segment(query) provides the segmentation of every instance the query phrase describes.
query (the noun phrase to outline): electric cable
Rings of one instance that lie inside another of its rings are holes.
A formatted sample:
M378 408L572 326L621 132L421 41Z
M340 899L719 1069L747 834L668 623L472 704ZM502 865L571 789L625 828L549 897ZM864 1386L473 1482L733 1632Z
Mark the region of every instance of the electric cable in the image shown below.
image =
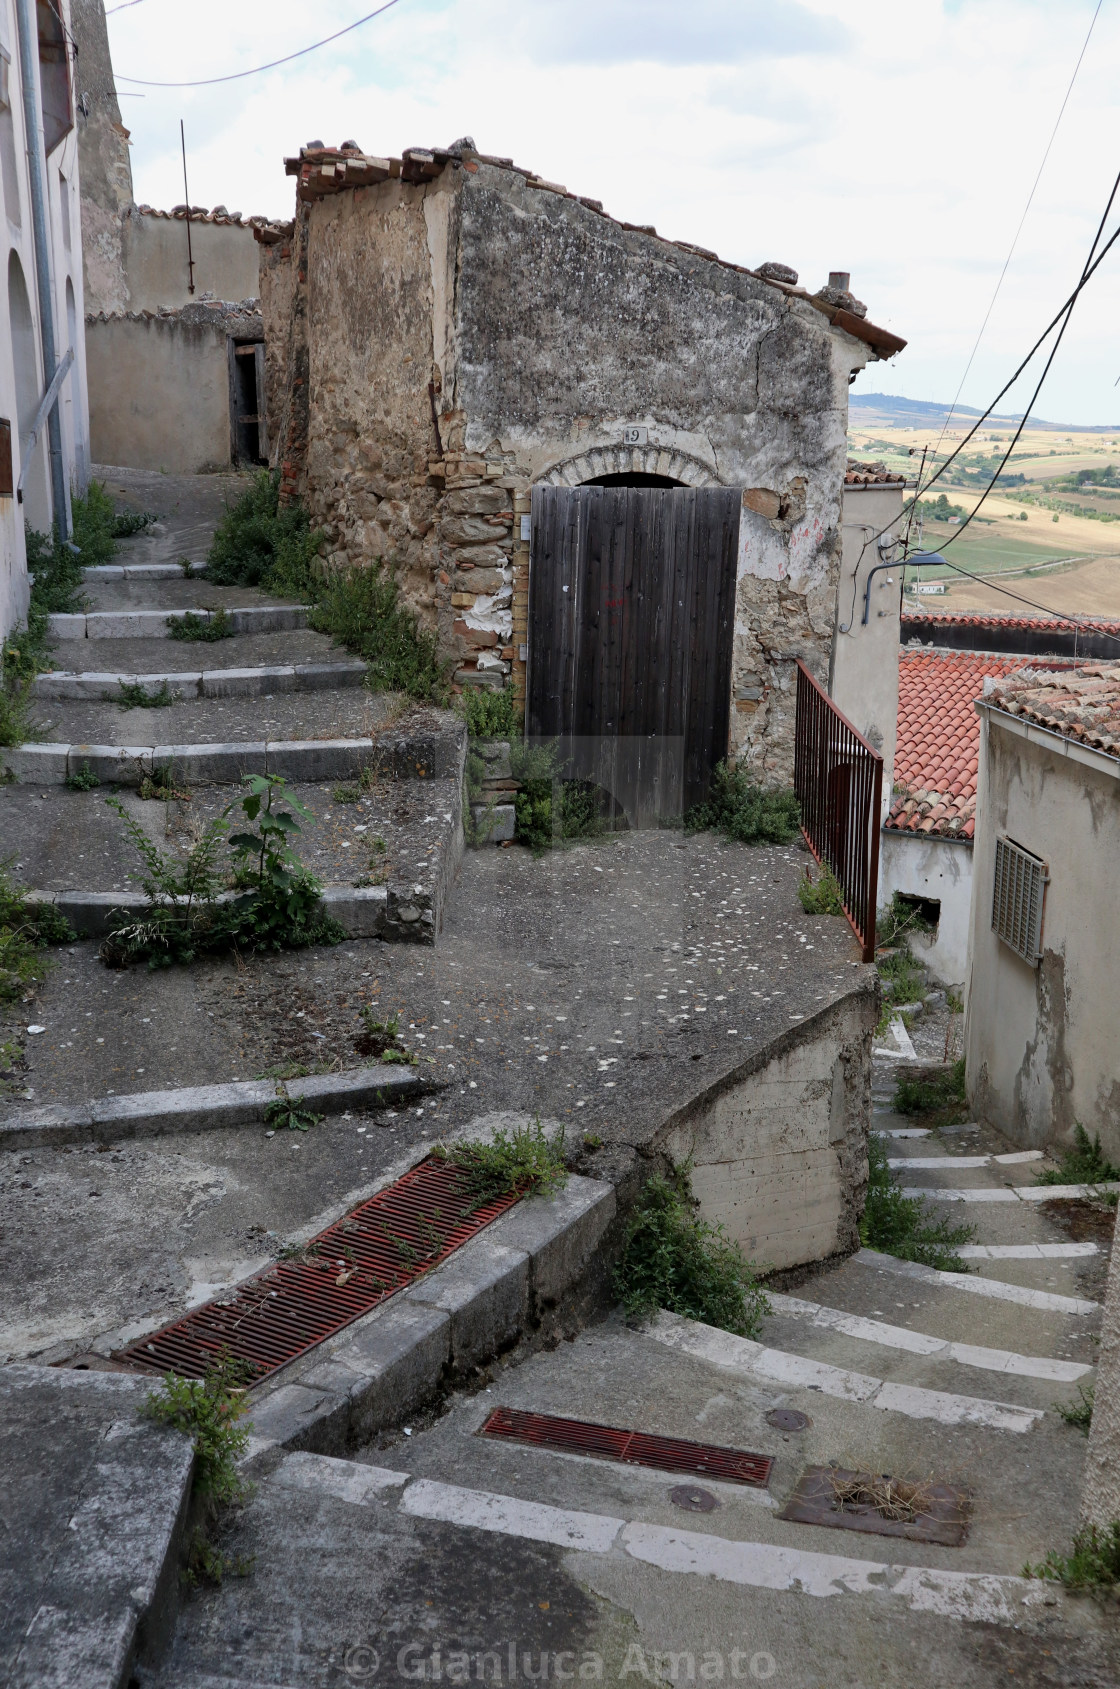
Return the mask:
M397 5L400 0L384 0L383 4L373 11L325 38L297 51L263 65L239 72L211 78L189 81L156 81L129 76L122 73L116 73L119 80L127 80L143 87L184 88L211 86L245 78L281 66L315 51L348 34Z

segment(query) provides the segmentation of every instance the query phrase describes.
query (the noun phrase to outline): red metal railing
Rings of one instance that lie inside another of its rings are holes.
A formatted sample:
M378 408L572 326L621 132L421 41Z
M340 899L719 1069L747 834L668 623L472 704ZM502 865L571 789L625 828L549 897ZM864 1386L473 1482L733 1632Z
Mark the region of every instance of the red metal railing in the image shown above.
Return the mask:
M874 960L883 765L883 758L848 721L799 659L797 665L794 785L801 809L801 830L817 862L828 866L839 883L845 913L862 947L864 962Z

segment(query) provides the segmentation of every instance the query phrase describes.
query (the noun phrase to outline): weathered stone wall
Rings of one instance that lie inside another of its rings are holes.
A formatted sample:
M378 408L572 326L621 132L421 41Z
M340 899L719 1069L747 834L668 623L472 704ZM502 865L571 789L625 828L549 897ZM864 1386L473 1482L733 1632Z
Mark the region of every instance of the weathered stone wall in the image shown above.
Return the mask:
M122 122L115 86L102 0L70 0L71 27L77 48L75 80L81 195L81 220L85 307L89 312L127 310L129 299L123 252L123 217L132 203L132 183L129 156L129 132Z
M867 1137L870 1125L871 1043L878 1012L877 993L871 989L848 996L783 1039L781 1051L745 1074L733 1074L714 1095L701 1098L659 1146L678 1164L691 1162L693 1190L705 1218L722 1224L751 1260L770 1268L786 1268L853 1251L858 1245L858 1221L863 1208L868 1174Z
M758 278L616 223L586 203L464 154L425 183L391 179L317 200L306 208L307 450L294 423L278 435L285 494L304 493L314 520L326 528L334 567L385 561L395 568L406 600L456 660L459 683L513 678L523 692L527 559L519 521L538 479L569 484L632 469L692 484L744 487L729 749L769 782L788 781L792 767L793 653L826 680L839 571L848 378L868 357L867 346L832 329L820 311ZM290 282L262 282L267 343L298 344L300 219L288 260ZM290 349L283 376L294 418L300 372ZM624 444L625 429L640 429L640 447Z

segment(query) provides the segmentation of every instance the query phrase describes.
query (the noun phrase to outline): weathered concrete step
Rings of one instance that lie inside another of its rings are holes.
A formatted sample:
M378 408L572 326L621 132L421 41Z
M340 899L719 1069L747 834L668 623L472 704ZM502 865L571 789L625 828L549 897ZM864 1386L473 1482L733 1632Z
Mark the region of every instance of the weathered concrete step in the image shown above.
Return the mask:
M100 783L134 787L160 770L188 783L239 784L246 774L277 774L290 781L314 782L357 779L366 769L393 778L457 778L460 772L453 746L445 744L446 735L412 740L356 738L142 746L83 744L26 743L0 752L0 761L17 781L41 784L59 784L87 769Z
M48 633L54 639L147 638L170 638L169 619L189 613L208 623L219 613L203 608L188 607L184 609L139 609L51 614L48 619ZM309 606L266 605L230 609L225 613L235 634L245 634L304 629L307 625Z
M396 1423L436 1396L451 1376L467 1373L555 1318L597 1268L597 1256L617 1211L614 1187L605 1182L574 1176L552 1198L524 1198L432 1271L252 1391L253 1434L243 1463L251 1469L273 1469L285 1450L302 1449L336 1454Z
M905 1156L888 1158L888 1166L893 1169L930 1170L988 1168L995 1165L1014 1165L1044 1160L1044 1151L1037 1149L1030 1150L972 1156L966 1155L935 1156Z
M142 672L53 671L36 676L32 690L35 698L58 701L69 700L117 701L123 687L141 684L151 693L165 687L175 699L253 697L296 691L315 691L361 687L366 675L366 665L357 659L346 662L227 668L190 672Z
M386 885L370 887L325 886L320 902L324 913L339 923L349 938L366 938L432 944L439 930L447 886L453 878L456 861L453 844L452 858L443 879L434 885ZM42 892L31 890L24 897L30 907L52 904L82 937L102 938L112 930L115 916L123 912L141 913L149 905L143 892ZM232 891L218 895L218 904L234 901L244 894Z
M895 1382L823 1363L810 1357L770 1347L662 1310L651 1322L646 1333L667 1346L749 1379L763 1379L802 1388L916 1419L931 1420L943 1425L972 1425L1015 1433L1027 1433L1042 1417L1045 1410Z
M986 1186L951 1188L932 1186L903 1187L902 1194L907 1197L917 1197L929 1200L974 1203L1002 1203L1019 1202L1036 1203L1060 1200L1080 1201L1104 1194L1120 1191L1120 1181L1099 1184L1011 1186L994 1187Z
M179 563L157 563L91 566L82 569L83 580L91 584L121 580L160 580L186 578L203 574L207 564L203 561Z
M851 1264L893 1273L919 1281L927 1285L1014 1303L1035 1309L1079 1316L1095 1315L1100 1305L1092 1301L1039 1290L1011 1282L969 1273L951 1273L864 1248L849 1258Z
M329 1115L355 1108L377 1108L429 1093L434 1086L419 1073L404 1065L384 1064L338 1073L293 1079L282 1086L272 1080L245 1081L107 1097L77 1106L50 1105L0 1117L0 1150L88 1143L111 1143L127 1139L264 1124L267 1109L283 1093L312 1112Z
M128 1689L138 1659L156 1653L177 1610L179 1566L189 1528L194 1455L189 1437L140 1416L152 1381L108 1373L16 1364L0 1369L0 1412L5 1428L5 1458L0 1464L0 1514L5 1520L0 1651L7 1689Z
M922 1357L932 1356L987 1371L1054 1382L1073 1382L1094 1371L1088 1364L953 1341L801 1299L769 1292L769 1297L774 1313L807 1322L813 1326L864 1342Z

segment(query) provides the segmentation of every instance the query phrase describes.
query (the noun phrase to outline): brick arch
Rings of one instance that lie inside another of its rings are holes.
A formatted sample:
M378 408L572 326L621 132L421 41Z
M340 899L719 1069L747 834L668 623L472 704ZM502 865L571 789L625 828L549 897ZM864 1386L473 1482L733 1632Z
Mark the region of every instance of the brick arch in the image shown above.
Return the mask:
M717 486L722 484L711 468L698 459L671 447L652 444L642 447L607 445L593 447L553 465L539 477L541 483L558 486L577 486L604 475L639 473L662 475L690 487Z

